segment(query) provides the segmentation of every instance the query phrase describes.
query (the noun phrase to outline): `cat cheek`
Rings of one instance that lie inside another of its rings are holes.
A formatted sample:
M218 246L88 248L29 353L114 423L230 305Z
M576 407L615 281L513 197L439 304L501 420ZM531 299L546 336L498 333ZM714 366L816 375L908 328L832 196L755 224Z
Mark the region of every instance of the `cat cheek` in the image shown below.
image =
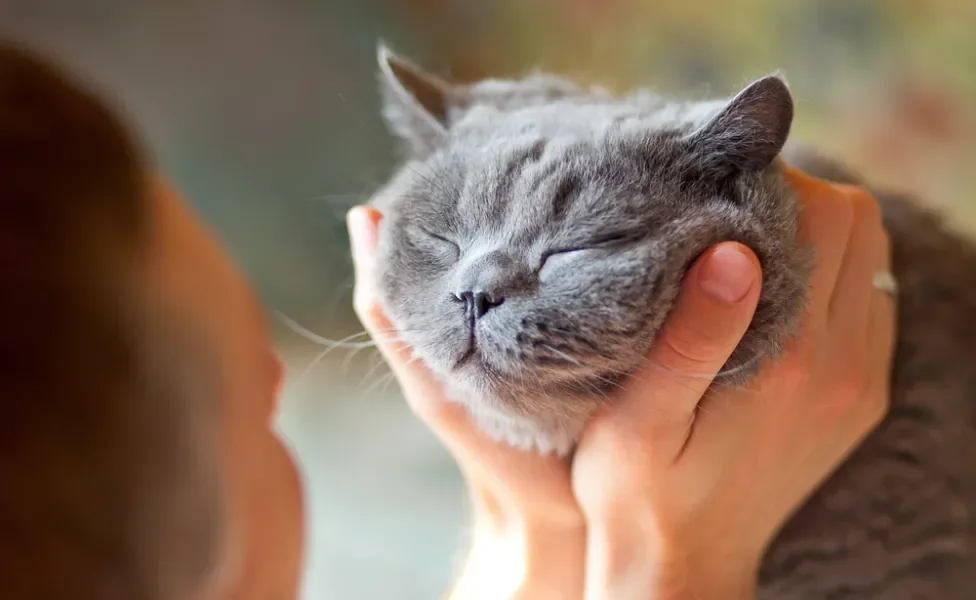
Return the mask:
M428 243L412 244L412 250L418 258L418 261L426 265L429 270L440 272L449 268L460 260L459 254L456 248L444 243Z
M578 250L578 251L558 253L550 255L544 259L538 270L540 281L545 282L552 279L566 276L568 272L567 269L570 268L580 260L591 254L590 250Z
M448 267L457 263L460 258L460 256L457 250L452 248L440 248L437 255L440 264Z

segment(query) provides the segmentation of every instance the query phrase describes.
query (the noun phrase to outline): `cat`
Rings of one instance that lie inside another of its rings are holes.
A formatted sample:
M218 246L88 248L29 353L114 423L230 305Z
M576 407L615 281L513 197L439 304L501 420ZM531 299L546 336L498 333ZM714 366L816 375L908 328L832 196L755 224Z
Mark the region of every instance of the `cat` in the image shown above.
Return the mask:
M568 455L589 417L645 358L691 263L708 247L724 239L742 242L755 251L763 266L763 286L755 319L723 370L722 385L744 384L765 360L776 360L796 331L805 306L813 253L797 240L798 205L782 174L785 163L839 182L864 184L841 164L788 141L795 106L787 83L777 75L760 78L729 99L677 103L643 89L619 96L542 72L519 79L450 83L380 46L378 54L384 118L401 144L405 161L372 201L383 214L378 261L381 302L397 330L485 432L516 447ZM898 280L898 341L894 360L891 410L882 423L786 525L767 552L760 575L759 599L976 599L976 532L972 513L976 506L976 260L976 248L906 196L872 188L880 202L893 245L893 271Z

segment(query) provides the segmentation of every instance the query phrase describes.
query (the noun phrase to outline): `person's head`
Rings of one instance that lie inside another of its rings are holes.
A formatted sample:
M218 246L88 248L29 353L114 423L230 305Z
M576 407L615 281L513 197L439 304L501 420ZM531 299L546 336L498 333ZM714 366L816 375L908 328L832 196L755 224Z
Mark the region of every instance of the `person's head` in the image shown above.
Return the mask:
M271 347L262 310L245 279L177 193L153 176L152 165L114 112L60 70L16 45L0 42L0 325L0 588L8 599L127 599L293 598L296 594L301 557L301 496L296 469L271 429L274 399L282 373Z

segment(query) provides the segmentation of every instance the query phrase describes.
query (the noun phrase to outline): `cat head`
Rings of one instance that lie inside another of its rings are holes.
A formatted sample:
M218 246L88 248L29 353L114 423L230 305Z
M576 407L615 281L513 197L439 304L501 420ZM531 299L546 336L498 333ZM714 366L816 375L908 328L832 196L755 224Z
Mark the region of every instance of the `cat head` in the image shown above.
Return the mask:
M385 117L392 131L406 144L407 160L373 202L385 215L381 231L380 270L382 300L401 336L490 432L517 445L566 451L590 414L641 364L671 306L686 268L710 245L725 240L741 241L755 250L764 266L763 293L753 326L727 366L733 370L779 351L803 303L805 253L795 240L796 214L793 198L776 164L793 122L793 102L786 84L777 77L760 78L729 100L680 105L647 94L619 97L540 74L516 81L488 80L469 85L454 84L428 73L381 47L379 53Z

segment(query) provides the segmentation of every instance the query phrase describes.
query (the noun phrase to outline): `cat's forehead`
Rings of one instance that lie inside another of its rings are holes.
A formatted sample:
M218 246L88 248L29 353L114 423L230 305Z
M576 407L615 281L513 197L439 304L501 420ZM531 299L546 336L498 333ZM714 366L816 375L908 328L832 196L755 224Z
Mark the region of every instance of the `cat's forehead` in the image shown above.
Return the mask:
M408 165L403 176L410 189L401 195L408 218L436 222L467 224L471 230L551 230L567 223L576 228L602 228L622 219L636 222L667 209L676 194L660 171L669 161L659 159L676 151L667 136L656 140L656 134L674 129L673 111L663 124L655 111L633 102L597 99L584 101L577 98L506 110L490 106L474 106L451 127L447 143L426 160Z
M593 100L589 101L563 100L511 110L500 110L494 106L480 105L472 107L455 125L452 132L454 139L491 139L497 142L532 135L545 139L596 143L650 126L652 121L638 107L618 102Z

